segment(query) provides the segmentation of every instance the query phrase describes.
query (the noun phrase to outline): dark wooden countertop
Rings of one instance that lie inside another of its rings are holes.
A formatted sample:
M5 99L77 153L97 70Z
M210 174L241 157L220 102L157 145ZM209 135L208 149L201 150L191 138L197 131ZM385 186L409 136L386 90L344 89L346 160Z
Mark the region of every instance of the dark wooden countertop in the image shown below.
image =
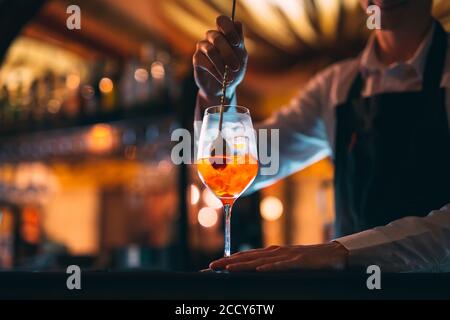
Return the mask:
M319 299L450 299L450 273L438 274L381 274L381 290L369 290L365 284L369 275L364 272L308 272L269 274L253 273L228 274L220 273L147 272L143 271L112 272L102 271L82 271L81 280L81 290L68 290L66 284L69 274L62 272L0 272L0 299L179 299Z

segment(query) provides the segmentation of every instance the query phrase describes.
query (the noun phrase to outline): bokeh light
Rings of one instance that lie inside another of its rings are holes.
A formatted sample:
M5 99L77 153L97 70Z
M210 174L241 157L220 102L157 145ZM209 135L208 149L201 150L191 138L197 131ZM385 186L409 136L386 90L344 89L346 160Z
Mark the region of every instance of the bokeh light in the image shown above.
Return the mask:
M80 84L80 76L76 74L69 74L66 79L66 87L69 89L74 90L78 88Z
M135 70L134 77L136 81L140 83L144 83L148 80L149 74L147 70L143 68L139 68Z
M200 193L199 188L195 185L193 183L190 187L190 201L192 205L196 205L199 202L200 198Z
M200 225L206 228L208 228L214 226L217 222L218 218L217 211L212 208L208 207L204 207L199 211L198 216L198 221Z
M105 77L101 79L99 83L99 88L101 92L105 93L109 93L113 90L114 86L112 80L106 77Z
M106 152L111 150L114 144L114 137L112 128L108 125L104 124L98 124L93 127L88 133L87 138L89 149L91 152L100 153Z
M282 203L277 197L273 196L267 196L261 201L260 205L260 209L261 215L265 220L270 221L274 221L278 219L282 216L283 212L283 205Z
M222 203L221 202L209 189L205 188L202 193L202 199L207 206L215 209L219 209L222 207Z
M163 79L165 75L165 71L164 66L161 62L157 61L153 63L151 67L151 74L153 78L158 80Z

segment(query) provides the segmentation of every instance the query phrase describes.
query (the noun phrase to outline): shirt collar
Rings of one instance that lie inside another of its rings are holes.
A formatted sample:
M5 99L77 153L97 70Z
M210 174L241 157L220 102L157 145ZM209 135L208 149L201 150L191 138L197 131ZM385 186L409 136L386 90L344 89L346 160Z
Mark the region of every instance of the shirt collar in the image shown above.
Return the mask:
M376 53L375 47L376 43L375 35L374 34L370 37L366 46L362 53L360 60L360 70L364 77L376 73L388 72L401 65L411 66L421 80L424 72L427 55L432 41L435 28L435 22L432 26L412 57L405 62L397 62L390 65L386 66L380 61Z

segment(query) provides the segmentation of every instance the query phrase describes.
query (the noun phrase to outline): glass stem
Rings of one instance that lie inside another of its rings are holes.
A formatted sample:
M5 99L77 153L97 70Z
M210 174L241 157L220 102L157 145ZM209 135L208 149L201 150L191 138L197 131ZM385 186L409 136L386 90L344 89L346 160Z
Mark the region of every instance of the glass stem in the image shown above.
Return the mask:
M231 216L232 208L233 204L225 204L224 207L225 231L224 238L225 242L224 253L224 257L229 257L231 253Z

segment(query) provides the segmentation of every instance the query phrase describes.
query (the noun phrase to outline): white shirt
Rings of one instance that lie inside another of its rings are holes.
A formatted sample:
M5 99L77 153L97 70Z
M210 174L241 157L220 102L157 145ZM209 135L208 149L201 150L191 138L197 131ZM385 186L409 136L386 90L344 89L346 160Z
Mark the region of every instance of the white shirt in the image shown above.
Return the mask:
M421 89L426 59L432 40L434 25L411 59L403 63L396 63L386 67L378 59L374 49L375 41L374 37L370 38L366 47L360 57L335 64L316 75L290 104L274 114L271 118L256 126L256 128L280 129L280 170L276 176L259 176L251 188L255 190L264 187L319 160L334 154L335 108L346 100L351 85L360 70L365 80L365 87L362 93L365 97L386 92L416 91ZM380 266L382 271L398 272L405 271L450 271L450 204L431 212L425 217L407 217L391 222L390 224L340 238L334 239L349 250L349 265L366 266L373 264ZM447 53L445 68L441 84L446 90L446 107L450 125L450 48Z

